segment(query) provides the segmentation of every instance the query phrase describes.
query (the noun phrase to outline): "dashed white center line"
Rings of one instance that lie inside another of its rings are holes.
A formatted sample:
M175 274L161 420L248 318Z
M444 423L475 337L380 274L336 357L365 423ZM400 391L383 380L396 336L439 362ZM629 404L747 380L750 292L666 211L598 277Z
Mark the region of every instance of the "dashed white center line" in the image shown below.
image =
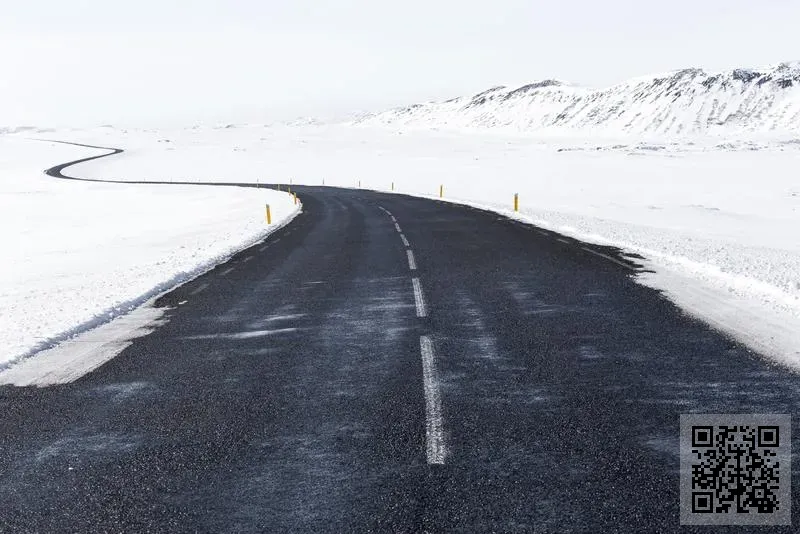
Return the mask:
M401 233L400 236L403 243L405 247L410 247L410 244L404 234Z
M402 231L399 225L400 224L395 223L395 227L398 232L401 233L402 233Z
M420 336L420 345L422 358L424 389L426 405L426 454L428 464L444 465L445 453L441 397L435 364L435 355L432 340L427 336Z
M557 241L567 244L570 244L570 242L566 240L561 238L557 238Z
M190 295L196 295L203 291L209 287L209 283L204 283L192 291L191 290Z
M242 261L244 262L248 262L252 260L253 258L253 256L249 256L247 257Z
M235 268L231 267L220 273L221 276L225 276L234 270L234 269Z
M265 245L259 248L260 253L261 252L264 252L269 246L270 245Z
M396 223L397 221L397 219L393 216L391 216L391 220Z
M417 317L427 317L427 311L424 297L422 289L419 278L412 278L413 291L414 293Z
M410 270L416 270L417 266L415 260L412 250L406 250L408 259L409 267Z

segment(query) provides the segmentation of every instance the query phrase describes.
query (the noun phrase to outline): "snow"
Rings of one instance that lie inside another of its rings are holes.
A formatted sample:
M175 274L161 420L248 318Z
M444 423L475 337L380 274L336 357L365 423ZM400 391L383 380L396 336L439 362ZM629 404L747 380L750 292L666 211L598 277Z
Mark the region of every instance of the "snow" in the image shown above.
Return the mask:
M641 255L650 272L638 275L638 282L657 288L685 310L740 340L774 361L800 368L800 178L800 138L761 132L746 135L644 138L616 130L612 135L566 134L511 134L502 129L459 131L342 125L299 124L292 126L237 125L166 130L124 130L112 127L46 133L49 138L126 148L123 154L90 162L70 170L87 177L138 180L286 183L356 187L388 191L393 181L397 193L435 197L443 184L447 200L485 207L586 241L619 247L629 253ZM276 193L166 186L157 187L55 182L40 174L41 167L85 155L87 151L22 140L22 133L0 137L0 144L13 143L15 155L28 158L12 181L3 170L3 220L28 234L26 238L15 236L9 251L31 260L10 274L2 291L3 339L18 355L125 302L137 302L155 286L210 263L263 233L262 208L265 197ZM287 198L270 199L282 218L292 211ZM511 213L513 194L520 194L521 213ZM549 84L547 90L582 91L573 87Z
M0 372L0 384L7 384L19 386L46 386L71 382L90 372L116 356L131 344L135 339L146 335L167 322L163 317L167 308L154 308L152 300L148 303L97 327L82 333L51 348L44 350L29 358L23 359Z
M360 180L364 188L388 191L393 181L397 192L435 197L442 183L448 200L490 208L583 240L619 247L647 258L646 265L656 273L639 276L640 282L660 289L685 309L779 362L800 367L800 206L800 143L788 139L697 139L690 142L646 142L621 135L611 141L579 138L425 131L405 131L338 125L287 128L252 125L224 129L206 128L153 132L121 132L98 130L71 135L75 140L133 147L123 155L85 165L85 175L126 179L185 179L215 181L287 182L355 187ZM521 213L511 214L513 193L520 193Z
M688 136L702 134L724 135L759 132L800 133L800 62L789 62L758 69L737 69L709 74L700 69L687 69L634 78L605 89L581 88L550 80L515 88L497 87L473 96L411 106L365 116L357 120L356 124L430 128L453 128L498 129L521 132L570 133L587 136L629 134L644 134L652 136Z
M26 139L27 130L19 135L0 135L0 217L3 257L0 267L0 371L12 363L128 311L165 289L191 278L230 256L236 251L263 238L268 230L264 220L264 204L270 203L274 227L288 220L297 210L288 194L262 189L102 184L59 180L45 176L42 171L52 165L105 152L96 150ZM68 132L35 134L68 141ZM67 169L66 174L83 175L81 165ZM158 159L150 159L150 165L158 168Z

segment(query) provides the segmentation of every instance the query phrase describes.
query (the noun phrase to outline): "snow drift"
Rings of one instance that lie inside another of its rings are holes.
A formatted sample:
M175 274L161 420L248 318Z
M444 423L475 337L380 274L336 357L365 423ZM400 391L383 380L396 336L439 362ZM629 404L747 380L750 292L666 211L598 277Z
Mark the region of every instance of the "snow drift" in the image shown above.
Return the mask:
M739 69L718 73L708 73L700 69L688 69L632 79L609 88L596 90L579 87L554 80L547 80L514 88L498 86L474 95L441 102L419 104L361 117L355 124L424 127L477 128L504 128L523 132L628 134L669 135L761 133L768 132L800 133L800 62L791 62L759 70Z

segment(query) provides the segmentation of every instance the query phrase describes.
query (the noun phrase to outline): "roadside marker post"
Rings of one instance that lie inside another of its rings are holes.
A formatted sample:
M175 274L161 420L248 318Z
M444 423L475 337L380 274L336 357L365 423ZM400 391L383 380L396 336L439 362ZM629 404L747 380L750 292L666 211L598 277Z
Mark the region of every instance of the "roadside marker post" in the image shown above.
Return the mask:
M514 196L514 211L517 212L519 211L519 198L518 193L515 193Z
M391 182L391 191L394 191L394 182Z
M294 204L297 204L297 197L296 193L293 193L293 196Z
M266 207L266 222L269 226L271 223L271 212L269 204L267 204Z
M443 198L443 185L440 185L439 190L439 197L442 198Z

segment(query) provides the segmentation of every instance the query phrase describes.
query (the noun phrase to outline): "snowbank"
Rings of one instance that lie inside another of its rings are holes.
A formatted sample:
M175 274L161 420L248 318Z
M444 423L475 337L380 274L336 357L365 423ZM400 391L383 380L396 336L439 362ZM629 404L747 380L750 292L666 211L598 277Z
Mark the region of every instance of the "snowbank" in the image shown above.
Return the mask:
M75 139L135 147L131 152L86 166L87 175L134 179L240 180L321 184L352 187L360 180L364 187L388 191L393 181L397 192L434 196L443 183L447 199L472 203L502 211L510 210L514 192L520 194L523 216L533 222L588 241L614 245L645 256L656 274L642 277L642 282L661 289L692 313L697 314L760 351L792 365L800 365L800 184L796 175L800 164L800 143L744 140L660 144L621 139L606 144L579 140L419 132L409 133L342 126L295 128L248 126L164 132L120 132L99 130L71 136Z
M3 258L0 267L0 369L19 358L131 309L161 290L192 277L249 244L258 241L268 232L263 220L265 203L271 204L274 222L286 221L297 209L287 194L274 191L237 188L100 184L60 180L43 175L45 167L103 152L95 150L29 140L20 137L0 136L0 218ZM152 153L149 165L158 168L158 151ZM83 169L79 166L68 169L66 174L82 175Z

